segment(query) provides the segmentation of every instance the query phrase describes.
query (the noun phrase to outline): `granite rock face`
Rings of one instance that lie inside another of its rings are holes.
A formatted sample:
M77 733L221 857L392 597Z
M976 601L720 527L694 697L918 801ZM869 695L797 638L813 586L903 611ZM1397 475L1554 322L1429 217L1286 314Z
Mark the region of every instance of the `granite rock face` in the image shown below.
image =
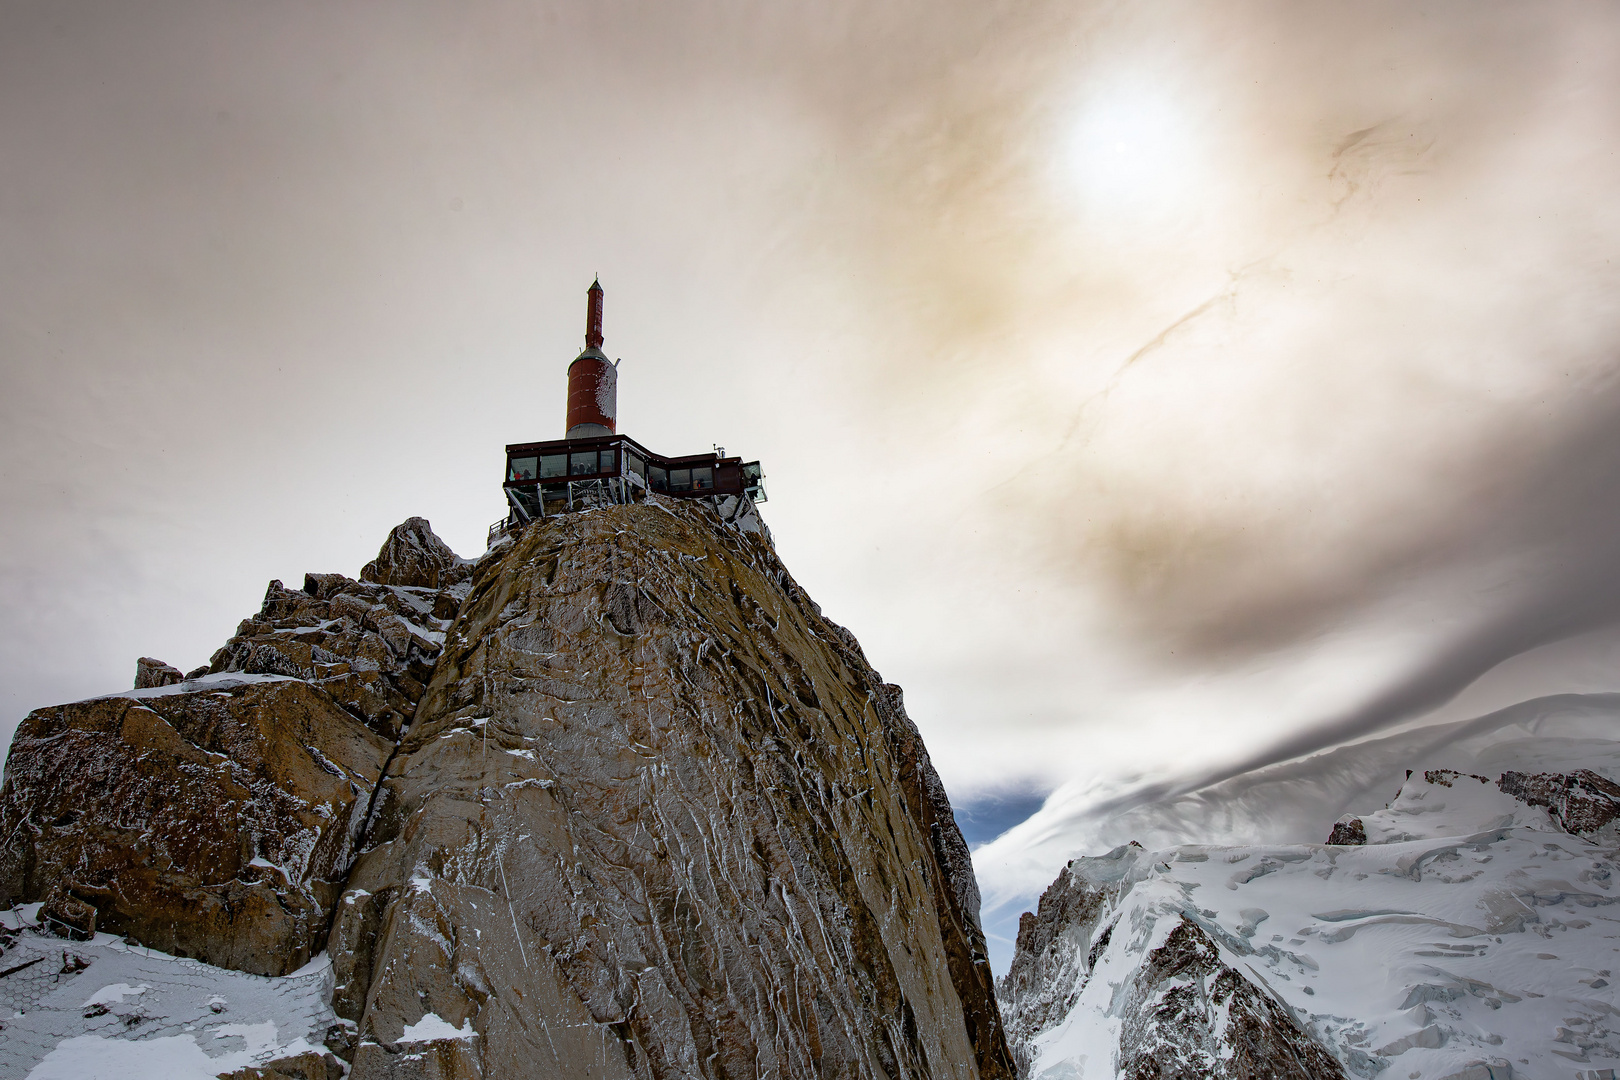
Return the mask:
M473 561L460 559L433 531L428 520L413 516L394 528L375 559L362 568L360 577L363 582L411 588L436 590L457 585L470 577Z
M1496 781L1498 789L1532 806L1545 807L1554 821L1566 832L1596 841L1620 842L1620 785L1591 770L1583 769L1570 774L1506 772Z
M279 580L270 582L259 615L241 622L236 633L211 659L210 672L284 675L314 684L355 717L389 740L396 740L410 721L439 655L444 632L467 590L465 581L441 588L359 582L337 574L306 574L302 589L289 591Z
M44 902L45 919L78 936L98 930L127 935L153 948L259 974L278 975L302 966L322 946L332 908L350 866L370 800L392 746L300 680L260 678L252 681L212 680L38 710L25 719L13 742L0 799L0 903Z
M1150 951L1129 984L1119 1045L1118 1075L1125 1080L1339 1080L1347 1075L1337 1061L1306 1034L1285 1006L1222 960L1214 941L1192 921L1180 920L1157 948Z
M746 500L651 501L545 520L500 540L474 567L413 518L396 529L361 578L308 574L299 590L271 581L262 605L205 667L189 673L144 658L136 691L34 712L17 734L0 794L0 904L42 902L45 922L69 937L109 930L160 950L250 972L282 975L328 948L340 1017L319 1047L236 1071L235 1077L547 1077L1011 1077L1013 1071L989 974L971 862L941 784L895 687L882 682L848 632L826 620L776 559L767 530Z
M481 559L425 696L378 795L375 825L340 902L331 940L338 1012L359 1025L354 1077L1005 1077L1013 1074L988 973L968 853L897 689L881 682L848 632L828 621L789 576L760 532L726 522L708 503L657 499L537 522Z
M25 720L13 741L0 794L0 904L43 902L45 920L65 934L115 931L153 948L263 975L295 970L323 946L381 774L432 673L445 629L466 593L469 563L456 558L419 517L395 529L373 565L395 584L358 582L338 574L307 574L301 591L272 580L258 615L245 620L208 666L188 674L149 656L138 661L134 692L37 711Z
M160 660L150 657L141 657L137 662L137 668L134 683L134 689L147 689L177 684L183 681L185 676L176 668Z

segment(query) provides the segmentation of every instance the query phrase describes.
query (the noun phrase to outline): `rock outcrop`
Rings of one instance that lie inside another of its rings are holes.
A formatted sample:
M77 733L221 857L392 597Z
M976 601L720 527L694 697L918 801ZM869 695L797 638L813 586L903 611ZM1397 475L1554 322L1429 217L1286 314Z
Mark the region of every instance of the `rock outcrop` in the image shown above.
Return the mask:
M1506 772L1497 780L1498 789L1530 805L1547 808L1551 816L1564 831L1590 839L1612 842L1620 839L1620 785L1587 768L1569 774Z
M1347 1075L1336 1060L1307 1035L1288 1010L1271 995L1222 960L1218 947L1193 921L1177 921L1162 943L1148 952L1127 986L1119 1044L1118 1075L1124 1080L1341 1080Z
M1326 842L1331 845L1344 845L1348 846L1365 844L1367 840L1364 823L1358 816L1346 815L1335 822Z
M386 738L396 740L409 722L439 656L444 632L466 592L465 581L443 588L358 582L338 574L306 574L302 589L289 591L279 580L270 582L259 615L241 622L235 635L212 657L209 672L283 675L315 685L349 713Z
M12 744L0 797L0 904L44 902L43 917L67 934L113 931L153 948L263 975L299 968L324 942L383 770L431 675L445 630L466 592L470 563L456 558L419 517L394 529L374 565L395 584L358 582L338 574L307 574L301 591L272 580L258 615L245 620L208 666L183 677L176 668L148 657L139 660L134 692L37 711L23 721Z
M1014 1074L989 973L971 861L939 779L893 685L884 684L849 633L826 619L783 568L751 503L656 499L540 521L501 540L475 564L456 557L419 518L400 525L359 579L311 573L297 590L271 581L261 608L198 672L142 661L143 689L31 714L14 743L0 797L0 902L44 902L45 918L65 935L110 930L157 949L248 972L286 974L327 945L341 1023L325 1039L359 1077L808 1077L1009 1078ZM318 1076L336 1067L321 1047L238 1069L237 1076Z
M364 582L418 589L437 589L453 587L470 577L474 562L460 558L433 532L428 521L420 517L412 517L393 529L375 559L362 568L360 579Z
M137 668L134 683L134 689L148 689L177 684L183 681L185 677L178 669L160 660L150 657L141 657L137 662Z
M428 691L379 795L376 827L344 896L330 946L339 984L335 1006L359 1025L356 1077L454 1076L791 1077L999 1077L1012 1075L988 975L971 868L942 791L894 687L883 684L846 631L823 618L756 532L724 524L709 504L653 499L540 522L481 560Z
M81 936L99 930L122 934L153 948L259 974L279 975L299 967L320 949L375 787L392 746L307 684L293 679L260 677L252 681L208 680L38 710L25 719L13 741L0 800L0 899L10 904L44 901L44 918Z

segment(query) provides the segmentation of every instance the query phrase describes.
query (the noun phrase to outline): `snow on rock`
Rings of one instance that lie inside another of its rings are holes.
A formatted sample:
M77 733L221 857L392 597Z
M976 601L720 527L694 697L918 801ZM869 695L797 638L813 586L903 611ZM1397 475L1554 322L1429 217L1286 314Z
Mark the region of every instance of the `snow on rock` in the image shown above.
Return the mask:
M1546 830L1553 827L1545 810L1530 805L1500 790L1490 778L1448 770L1430 770L1408 779L1388 808L1361 817L1367 844L1400 843L1411 840L1467 835L1487 830L1522 827Z
M319 1064L321 1078L342 1075L342 1065L323 1045L329 1035L346 1030L331 1010L332 968L323 958L283 978L260 977L131 946L107 933L73 943L39 931L26 908L0 912L0 990L0 1080L211 1080L224 1073L267 1066L292 1058Z
M148 985L131 986L125 983L115 983L103 987L83 1003L85 1007L121 1003L124 998L141 994L150 989Z
M286 681L300 681L289 676L265 674L249 674L237 672L224 672L216 674L206 674L174 683L107 694L89 700L103 700L111 698L126 698L138 701L143 701L154 698L195 693L201 690L207 690L223 693L233 688L255 683Z
M476 1034L469 1021L464 1021L461 1027L454 1026L430 1011L414 1024L406 1025L398 1042L425 1042L445 1039L466 1040L474 1038Z
M279 580L270 582L259 615L241 622L236 633L212 658L210 668L215 675L240 673L288 677L308 682L385 737L395 740L409 721L441 651L444 630L467 592L466 582L439 589L360 582L337 574L306 574L302 589L288 590Z
M1609 756L1581 775L1491 779L1439 768L1412 774L1389 807L1354 819L1363 834L1350 844L1144 849L1132 846L1071 862L1021 924L1014 964L998 989L1014 1050L1030 1077L1063 1080L1159 1076L1393 1076L1439 1080L1607 1076L1620 1066L1620 1020L1613 984L1620 961L1620 892L1614 869L1620 854L1604 809L1620 757L1620 744L1609 744ZM1258 1046L1282 1055L1268 1065L1239 1065ZM1566 831L1560 822L1588 826L1591 838ZM1355 832L1342 820L1336 838Z

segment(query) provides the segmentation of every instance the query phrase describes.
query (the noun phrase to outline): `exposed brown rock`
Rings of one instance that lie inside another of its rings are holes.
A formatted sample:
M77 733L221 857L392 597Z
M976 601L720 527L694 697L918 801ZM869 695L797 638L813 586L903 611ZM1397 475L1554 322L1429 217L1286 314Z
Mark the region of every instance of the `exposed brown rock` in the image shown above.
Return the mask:
M389 739L396 739L412 716L440 652L439 639L448 622L434 616L435 607L456 608L467 587L464 583L444 590L363 583L338 574L306 574L302 590L289 590L278 580L270 582L259 615L241 622L235 635L213 655L211 671L282 675L316 684L346 710Z
M65 889L54 889L46 893L40 913L40 922L50 931L60 936L75 940L85 941L94 938L97 931L97 909L91 904L73 895Z
M970 865L947 802L895 689L882 683L848 633L822 617L759 535L726 525L708 504L653 499L537 523L481 561L424 699L379 796L377 827L339 908L330 945L338 978L337 1009L360 1024L354 1077L476 1076L773 1077L1007 1077L1013 1074L990 989ZM413 1045L403 1033L430 1012L468 1037Z
M160 660L150 657L142 657L138 659L133 689L145 689L177 684L185 678L178 669Z
M44 901L47 916L80 932L92 928L130 936L150 947L260 974L282 974L305 963L321 946L369 801L391 746L312 687L290 679L116 696L34 711L15 736L0 794L0 904Z
M1427 783L1443 787L1451 787L1454 781L1466 777L1483 784L1490 783L1489 778L1481 775L1464 773L1449 769L1438 769L1424 771L1424 778ZM1407 777L1410 779L1410 770Z
M1505 772L1496 783L1500 790L1530 805L1546 807L1556 822L1568 832L1591 839L1603 832L1605 837L1620 831L1612 826L1620 817L1620 785L1590 770L1580 770L1570 774L1538 774Z
M309 1051L304 1053L271 1061L262 1066L242 1068L228 1073L219 1074L219 1080L342 1080L345 1074L343 1066L333 1054Z
M1332 845L1364 845L1367 840L1365 826L1360 818L1352 815L1346 815L1334 824L1327 842Z
M1337 1061L1302 1030L1285 1006L1223 962L1213 941L1193 923L1183 920L1136 971L1127 992L1130 1000L1120 1038L1119 1076L1124 1080L1340 1080L1347 1076Z
M472 571L472 561L460 559L432 530L428 521L420 517L412 517L393 529L375 559L363 568L360 576L362 581L386 585L437 590L457 584L467 579Z
M704 503L656 500L540 522L486 555L476 576L416 518L397 528L361 580L311 573L297 591L272 581L261 606L204 668L189 675L146 659L150 689L35 712L17 734L0 797L0 903L38 901L64 935L110 930L171 953L271 975L297 968L328 939L338 980L335 1007L352 1022L327 1037L358 1078L589 1077L1010 1077L1013 1072L990 983L971 862L941 784L896 688L881 682L848 632L825 619L777 560L758 518ZM318 1051L235 1072L230 1080L332 1080L344 1066Z

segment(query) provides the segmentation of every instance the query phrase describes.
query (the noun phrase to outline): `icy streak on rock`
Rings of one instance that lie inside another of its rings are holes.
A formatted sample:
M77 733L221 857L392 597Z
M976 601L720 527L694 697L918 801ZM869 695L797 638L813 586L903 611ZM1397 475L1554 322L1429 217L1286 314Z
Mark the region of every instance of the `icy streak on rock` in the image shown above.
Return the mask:
M431 684L380 793L371 849L358 862L332 935L339 1012L360 1022L356 1077L412 1076L398 1039L428 1012L478 1035L449 1049L439 1075L682 1077L1009 1077L1012 1071L991 989L966 848L897 689L883 684L848 633L823 618L758 533L727 525L707 503L656 500L540 522L481 561Z

